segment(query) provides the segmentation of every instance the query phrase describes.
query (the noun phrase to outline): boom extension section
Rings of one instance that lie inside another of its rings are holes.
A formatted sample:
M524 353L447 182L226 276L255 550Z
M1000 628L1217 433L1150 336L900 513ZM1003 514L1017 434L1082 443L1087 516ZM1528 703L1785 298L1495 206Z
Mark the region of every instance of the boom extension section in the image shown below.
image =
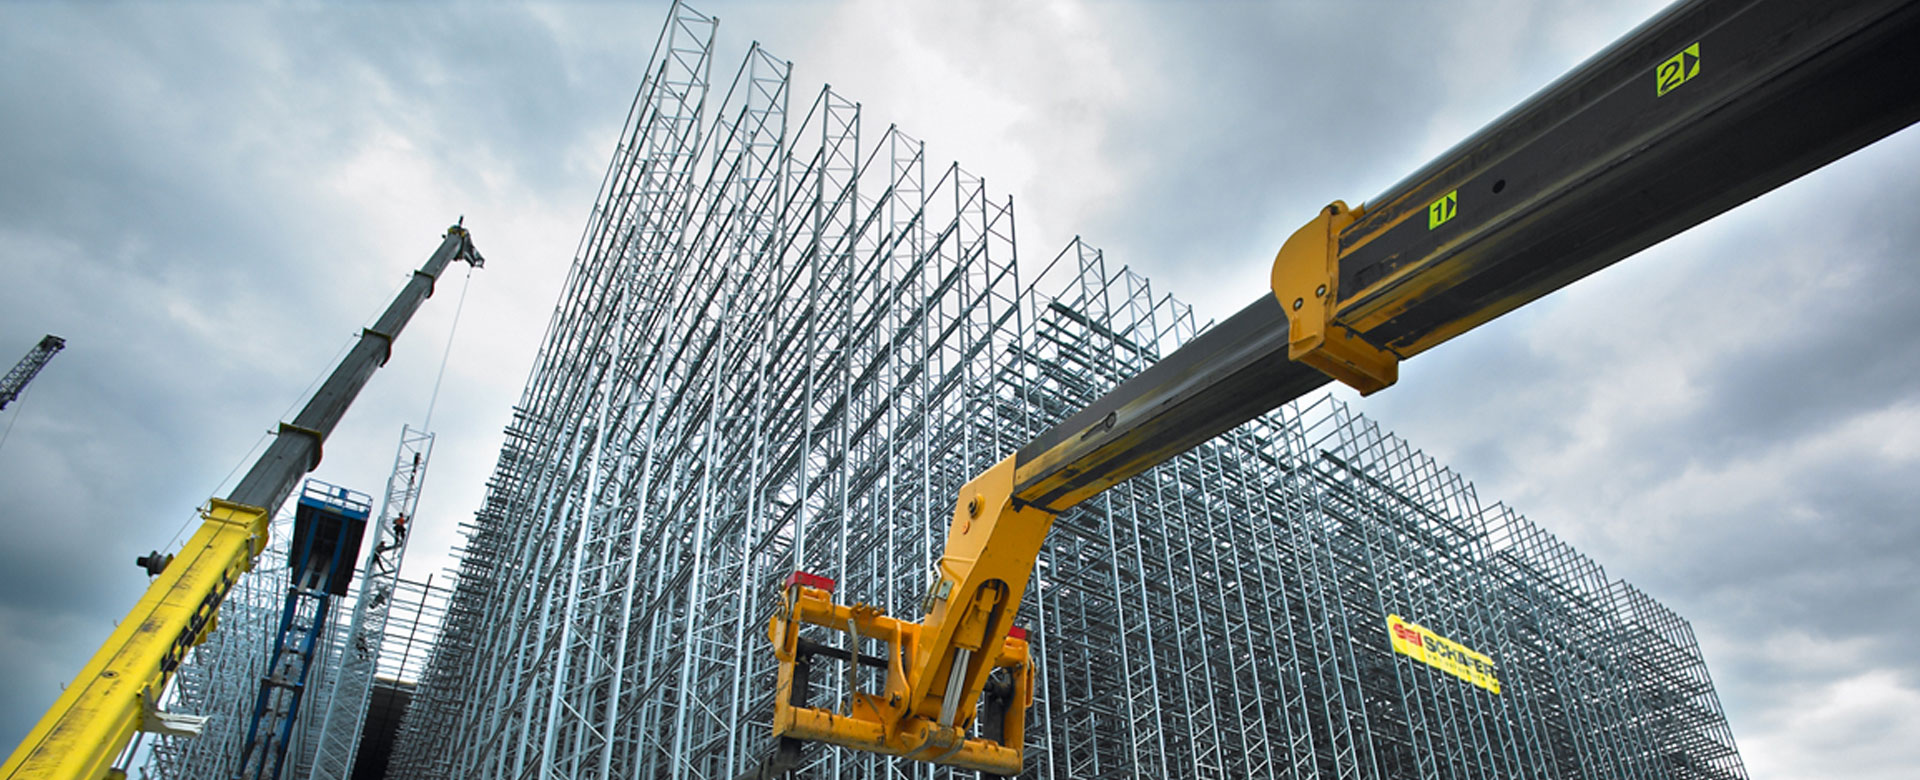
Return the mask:
M1696 0L1674 6L1368 204L1353 208L1335 200L1285 242L1275 259L1269 292L997 464L962 490L921 622L907 624L866 605L836 606L828 589L792 578L769 630L781 666L773 729L781 746L760 774L797 765L802 739L1009 775L1021 771L1024 714L1033 690L1031 658L1013 620L1054 515L1334 379L1370 394L1396 382L1398 363L1911 124L1920 116L1920 55L1920 1L1896 0L1808 3L1797 0ZM855 692L843 713L809 705L807 670L820 657L885 668L886 684L880 693ZM845 651L799 638L803 625L823 626L853 636ZM861 655L862 638L886 643L885 659ZM990 683L997 668L1012 671L1012 696Z

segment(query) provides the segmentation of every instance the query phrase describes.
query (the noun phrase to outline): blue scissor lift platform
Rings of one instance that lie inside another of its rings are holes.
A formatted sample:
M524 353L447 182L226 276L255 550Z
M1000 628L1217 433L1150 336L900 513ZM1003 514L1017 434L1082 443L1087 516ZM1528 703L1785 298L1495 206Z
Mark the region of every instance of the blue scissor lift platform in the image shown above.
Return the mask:
M290 738L303 697L307 677L324 636L334 597L347 595L371 509L370 495L309 479L296 505L294 530L289 551L289 585L279 625L251 715L239 776L243 780L276 780L282 776Z

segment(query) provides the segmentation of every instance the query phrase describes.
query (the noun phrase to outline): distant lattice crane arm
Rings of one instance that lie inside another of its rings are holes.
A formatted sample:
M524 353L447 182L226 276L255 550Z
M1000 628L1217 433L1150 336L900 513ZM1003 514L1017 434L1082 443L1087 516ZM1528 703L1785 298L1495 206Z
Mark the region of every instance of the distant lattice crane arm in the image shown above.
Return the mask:
M57 336L48 334L0 380L0 410L4 410L8 404L12 403L58 351L65 347L65 340Z

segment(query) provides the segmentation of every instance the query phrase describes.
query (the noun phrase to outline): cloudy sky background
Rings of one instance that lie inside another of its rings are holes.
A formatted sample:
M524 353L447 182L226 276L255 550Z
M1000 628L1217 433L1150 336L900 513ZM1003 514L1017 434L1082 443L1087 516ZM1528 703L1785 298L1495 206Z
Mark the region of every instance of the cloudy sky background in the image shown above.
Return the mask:
M0 362L9 365L49 331L70 343L0 423L0 665L0 748L14 746L146 585L132 558L166 544L331 363L434 246L444 225L463 213L490 265L474 275L433 422L439 437L409 577L443 567L458 521L474 510L666 8L662 5L416 4L393 7L0 5ZM1405 365L1399 386L1356 405L1475 481L1484 500L1505 500L1694 621L1748 766L1757 778L1906 777L1920 760L1920 606L1920 341L1920 226L1920 135L1908 130ZM826 82L863 104L870 127L894 122L1016 198L1023 261L1036 267L1077 233L1217 319L1263 288L1273 249L1330 198L1367 199L1656 12L1664 3L1489 0L1451 4L896 3L824 1L781 5L695 4L721 18L717 81L756 39L794 63L797 97ZM330 442L319 478L378 491L402 423L422 420L462 281L449 275Z

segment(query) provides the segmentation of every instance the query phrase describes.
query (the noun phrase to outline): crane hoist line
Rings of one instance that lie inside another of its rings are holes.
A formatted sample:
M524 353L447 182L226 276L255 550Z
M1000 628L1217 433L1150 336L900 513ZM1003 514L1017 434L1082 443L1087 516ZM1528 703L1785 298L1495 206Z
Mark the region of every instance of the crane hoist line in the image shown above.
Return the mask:
M779 667L773 719L776 751L749 776L774 777L801 763L803 744L814 741L1003 775L1021 773L1025 709L1033 700L1033 665L1015 617L1054 516L1241 424L1335 380L1368 395L1396 383L1399 363L1908 126L1920 115L1920 1L1911 0L1688 0L1677 3L1388 190L1357 206L1333 200L1284 241L1273 263L1269 285L1249 305L1017 450L966 485L957 498L943 555L917 622L889 616L874 606L834 604L832 579L801 572L788 579L768 632ZM884 689L852 692L844 707L810 701L808 671L824 659L885 669ZM853 635L846 648L800 636L803 625ZM1497 690L1459 658L1429 658ZM1368 153L1330 139L1313 153L1356 156ZM1666 311L1675 338L1685 338L1686 311ZM862 639L885 646L880 657L863 654Z
M147 591L0 769L3 780L88 780L125 775L113 765L137 732L195 734L206 717L158 710L167 684L186 654L215 628L221 601L267 546L271 518L304 475L320 463L323 443L372 374L389 359L394 342L449 264L458 260L476 268L484 263L462 221L448 228L438 248L412 276L374 325L363 330L358 340L294 419L280 424L274 440L226 498L212 498L202 510L202 525L175 556L143 558L141 564L158 572Z

